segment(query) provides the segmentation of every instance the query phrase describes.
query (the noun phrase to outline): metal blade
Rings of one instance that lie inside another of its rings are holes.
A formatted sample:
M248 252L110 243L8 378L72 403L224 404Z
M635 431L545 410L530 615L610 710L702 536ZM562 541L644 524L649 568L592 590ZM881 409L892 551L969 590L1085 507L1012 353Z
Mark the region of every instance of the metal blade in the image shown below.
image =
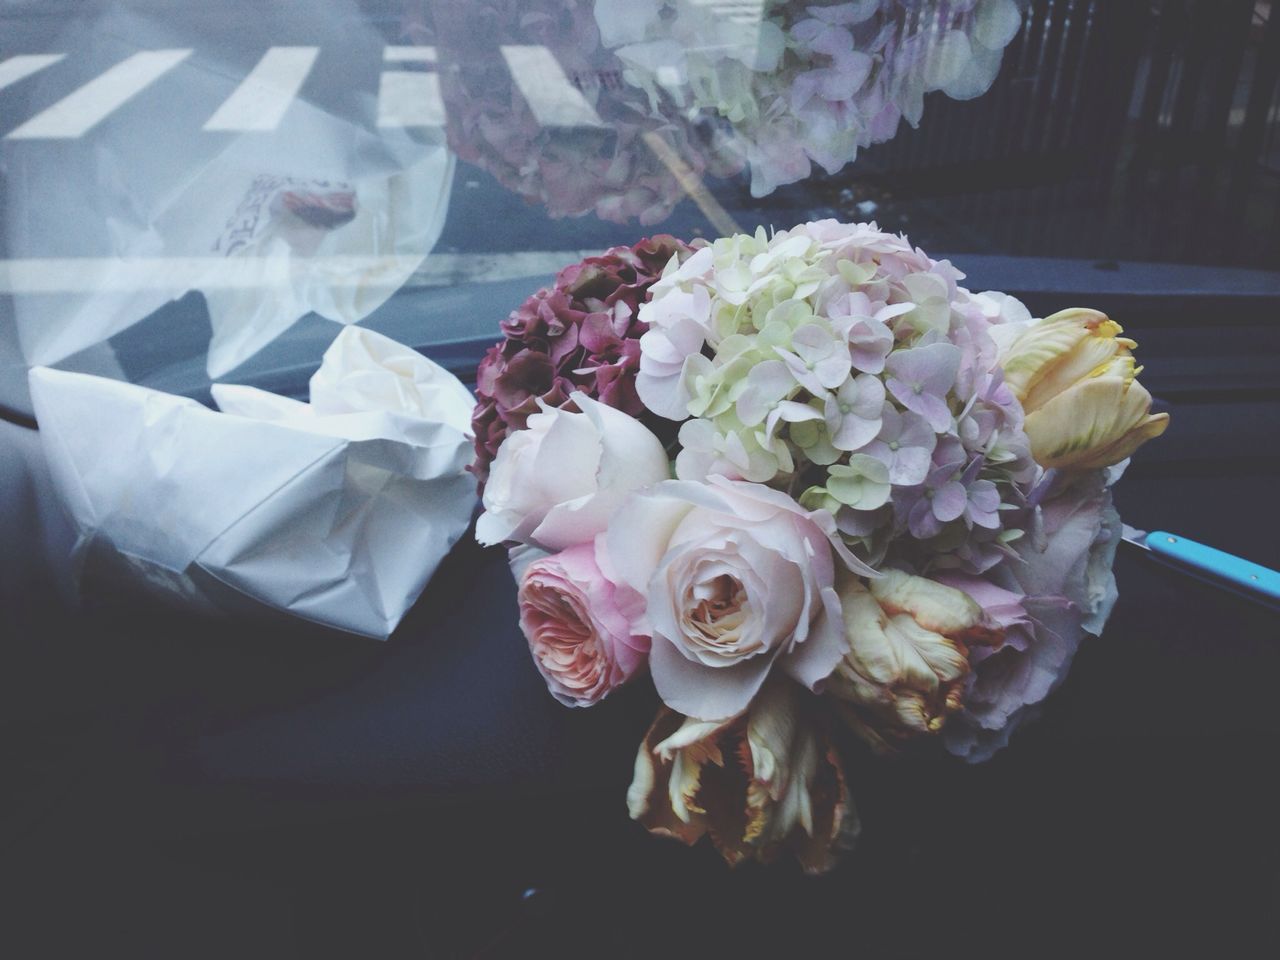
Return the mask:
M1125 542L1145 550L1150 550L1146 542L1147 532L1134 527L1128 524L1122 524L1122 537Z

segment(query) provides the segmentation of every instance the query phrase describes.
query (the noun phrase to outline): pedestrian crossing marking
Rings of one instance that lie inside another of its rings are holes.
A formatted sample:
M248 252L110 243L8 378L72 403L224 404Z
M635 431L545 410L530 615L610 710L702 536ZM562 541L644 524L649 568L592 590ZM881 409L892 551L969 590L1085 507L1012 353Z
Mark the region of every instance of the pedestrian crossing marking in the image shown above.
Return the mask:
M500 48L516 84L539 123L546 127L604 127L603 123L594 109L579 90L571 83L553 53L545 46L505 45Z
M193 52L189 49L171 49L140 52L115 65L9 133L5 139L67 139L81 136L186 58Z
M300 276L323 276L325 285L333 289L385 285L400 288L405 272L413 275L405 286L416 288L554 275L565 265L599 253L597 249L476 254L432 252L425 257L408 255L377 255L185 257L29 258L0 261L0 297L77 293L128 292L190 288L208 291L234 290L289 289Z
M277 128L289 106L293 102L310 72L318 53L318 47L270 47L250 73L204 125L206 131L271 131Z
M433 63L437 61L436 49L432 46L393 46L384 47L384 61L389 62Z
M106 70L8 134L11 140L74 139L86 133L193 53L190 49L142 51ZM311 73L319 53L318 47L271 46L249 73L203 125L203 130L222 132L271 131L277 129ZM378 128L440 128L446 124L446 110L436 66L439 57L435 46L387 45L383 51L384 70L380 73L376 120ZM502 46L501 52L514 82L540 124L552 128L603 128L605 124L582 93L567 76L552 52L544 46ZM64 59L65 54L18 55L0 62L0 90Z
M21 80L63 59L65 54L42 54L40 55L22 55L14 56L0 62L0 90Z
M381 74L378 101L377 127L385 128L444 127L446 120L445 108L441 92L439 75L433 72L411 71L385 71Z

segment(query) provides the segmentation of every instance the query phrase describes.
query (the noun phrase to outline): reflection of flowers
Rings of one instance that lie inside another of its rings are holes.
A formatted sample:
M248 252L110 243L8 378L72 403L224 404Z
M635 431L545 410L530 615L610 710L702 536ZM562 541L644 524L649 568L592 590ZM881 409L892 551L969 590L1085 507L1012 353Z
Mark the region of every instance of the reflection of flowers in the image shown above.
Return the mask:
M646 91L654 105L670 97L691 113L711 113L727 122L752 169L752 194L764 197L779 185L808 177L813 162L833 173L853 159L860 148L892 138L904 116L913 126L919 124L926 92L941 91L958 100L982 95L996 78L1004 48L1017 33L1022 18L1017 0L858 0L840 3L787 0L762 0L759 20L726 20L712 5L691 0L598 0L595 10L603 40L626 65L626 78Z
M477 457L473 470L483 485L497 450L510 431L524 429L528 418L539 411L539 401L550 407L564 407L574 389L634 416L644 412L633 385L639 365L639 338L648 327L637 320L639 306L647 297L647 290L673 256L687 254L689 247L669 236L658 236L629 247L617 247L560 271L553 285L534 294L501 324L506 338L489 350L478 371L476 393L478 401L472 421Z
M706 168L702 150L691 142L685 122L650 114L643 94L621 82L621 64L601 45L589 0L486 0L465 6L465 22L452 25L450 5L437 5L435 20L443 35L440 70L450 145L460 158L490 172L499 182L557 218L593 214L604 220L652 225L663 221L684 195L679 182L645 140L656 135L696 173ZM539 44L552 52L567 80L599 117L600 126L554 127L536 117L497 48L501 44Z

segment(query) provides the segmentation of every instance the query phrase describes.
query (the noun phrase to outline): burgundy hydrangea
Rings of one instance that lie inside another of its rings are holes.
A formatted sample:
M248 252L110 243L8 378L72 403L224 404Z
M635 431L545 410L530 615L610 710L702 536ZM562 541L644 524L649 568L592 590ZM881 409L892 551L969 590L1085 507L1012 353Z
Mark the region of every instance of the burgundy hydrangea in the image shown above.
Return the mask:
M640 306L646 300L651 286L674 255L686 256L692 248L672 236L658 235L630 247L619 246L561 270L553 284L530 297L501 324L505 339L489 350L478 369L476 393L478 401L472 420L476 453L472 469L482 490L495 454L509 431L523 429L529 416L539 411L538 400L552 407L569 406L569 395L574 389L647 422L652 420L634 389L640 360L639 338L648 327L637 319Z

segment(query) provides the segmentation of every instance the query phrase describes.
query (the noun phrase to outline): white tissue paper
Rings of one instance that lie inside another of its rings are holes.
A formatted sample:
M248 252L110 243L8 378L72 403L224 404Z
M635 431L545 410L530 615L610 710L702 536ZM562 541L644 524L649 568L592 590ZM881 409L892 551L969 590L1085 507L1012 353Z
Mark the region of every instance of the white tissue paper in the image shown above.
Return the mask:
M29 374L33 403L54 484L79 536L73 552L85 582L97 573L126 579L202 609L233 613L267 607L357 634L386 639L419 595L437 567L469 525L475 499L468 431L473 398L456 377L406 346L362 328L348 327L339 332L310 383L310 404L246 386L214 385L219 413L186 398L99 377L38 367Z

